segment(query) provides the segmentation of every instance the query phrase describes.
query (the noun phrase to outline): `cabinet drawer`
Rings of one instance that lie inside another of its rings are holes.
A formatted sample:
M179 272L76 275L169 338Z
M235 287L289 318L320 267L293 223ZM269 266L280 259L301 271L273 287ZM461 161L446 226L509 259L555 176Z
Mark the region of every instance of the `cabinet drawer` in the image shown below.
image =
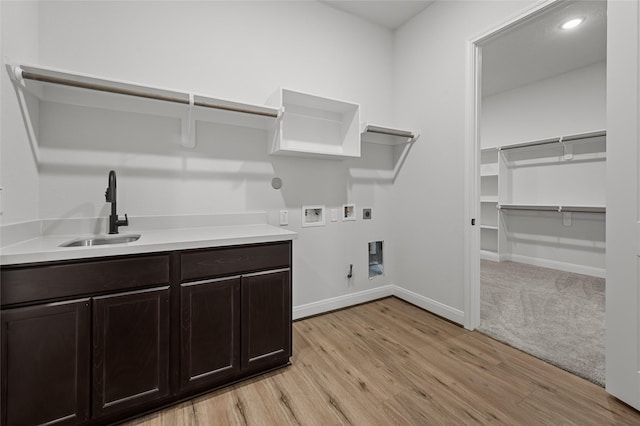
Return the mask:
M164 285L169 284L169 255L162 255L146 256L83 262L79 263L57 263L38 266L8 268L2 269L0 295L3 306L7 305L106 292L134 288Z
M251 246L242 246L227 248L188 251L181 254L181 280L185 281L262 270L276 268L290 267L291 261L291 241L266 244Z

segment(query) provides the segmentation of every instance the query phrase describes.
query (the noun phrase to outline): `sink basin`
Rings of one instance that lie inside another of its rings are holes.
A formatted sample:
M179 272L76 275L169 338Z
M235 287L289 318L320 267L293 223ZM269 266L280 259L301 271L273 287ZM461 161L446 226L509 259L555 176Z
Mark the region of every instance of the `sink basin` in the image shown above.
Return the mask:
M113 235L105 235L74 239L61 244L60 247L68 247L89 246L108 245L128 243L136 241L141 237L141 234L117 234Z

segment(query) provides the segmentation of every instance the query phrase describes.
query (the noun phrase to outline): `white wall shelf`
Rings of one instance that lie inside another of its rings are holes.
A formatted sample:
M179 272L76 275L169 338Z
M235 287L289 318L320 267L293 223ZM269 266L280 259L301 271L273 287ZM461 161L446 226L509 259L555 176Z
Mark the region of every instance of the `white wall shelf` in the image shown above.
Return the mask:
M19 65L7 65L10 75L18 87L27 91L41 100L81 106L139 113L178 118L182 120L182 145L189 147L195 146L195 120L207 121L238 126L266 129L273 126L281 116L281 110L273 107L243 103L180 91L90 75L34 65L21 64Z
M481 225L480 228L483 229L488 230L492 230L496 231L498 230L498 226L490 225Z
M284 111L283 118L279 123L270 130L271 154L280 155L338 159L356 158L360 156L359 112L360 106L357 104L318 96L287 89L281 87L270 100L270 104L275 105Z
M482 259L497 261L499 260L499 252L501 245L500 240L503 235L499 230L498 210L496 209L499 199L499 172L498 149L494 147L481 150L480 156L481 160L480 165L480 172L481 176L480 185L480 204L481 254Z
M480 199L480 202L483 203L490 203L497 204L498 202L498 196L492 196L482 195Z
M362 142L396 146L415 142L420 137L419 133L407 130L366 123L361 124L361 140Z
M599 276L604 275L604 229L606 214L605 166L606 154L606 130L595 131L482 149L480 159L480 228L481 258L496 261L509 260Z

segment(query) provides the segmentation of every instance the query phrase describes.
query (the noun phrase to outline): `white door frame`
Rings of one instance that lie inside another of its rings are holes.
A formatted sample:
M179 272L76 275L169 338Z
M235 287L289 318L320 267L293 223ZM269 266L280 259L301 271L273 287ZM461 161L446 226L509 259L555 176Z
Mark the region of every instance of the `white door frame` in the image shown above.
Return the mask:
M464 327L472 331L480 325L480 229L479 225L480 183L479 172L480 138L481 94L481 66L482 62L481 49L482 44L512 28L525 22L536 18L542 13L561 4L561 0L545 0L531 6L500 24L483 32L479 35L466 41L466 51L465 150L465 221L464 242L465 252L464 256L465 288ZM476 226L471 226L474 219Z
M607 157L606 292L606 391L640 411L640 190L640 0L629 1L609 1L607 12Z

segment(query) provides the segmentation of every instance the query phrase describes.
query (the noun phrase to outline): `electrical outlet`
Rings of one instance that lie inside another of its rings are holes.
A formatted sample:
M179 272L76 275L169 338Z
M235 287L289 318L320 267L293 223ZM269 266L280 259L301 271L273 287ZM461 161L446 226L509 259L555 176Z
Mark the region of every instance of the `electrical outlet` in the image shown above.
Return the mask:
M372 217L372 209L370 208L367 208L363 209L363 219L366 220L370 220Z
M331 221L334 222L338 221L338 209L331 209Z
M281 211L280 212L280 225L282 226L286 226L289 224L288 217L288 212L287 210L283 210Z

